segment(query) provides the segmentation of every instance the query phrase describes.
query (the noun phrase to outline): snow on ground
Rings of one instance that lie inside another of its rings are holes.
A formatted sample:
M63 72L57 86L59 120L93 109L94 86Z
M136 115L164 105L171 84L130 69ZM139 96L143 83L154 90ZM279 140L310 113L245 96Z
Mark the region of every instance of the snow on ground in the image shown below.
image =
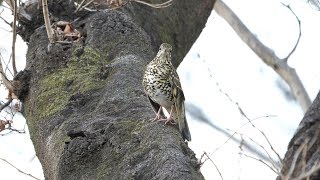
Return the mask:
M208 120L223 131L232 134L236 131L235 138L240 139L240 133L247 142L251 143L250 138L262 145L269 151L273 159L277 159L276 155L271 151L266 141L257 129L253 128L239 111L236 102L256 126L266 134L275 149L282 158L286 151L286 147L303 115L299 105L284 91L289 91L288 87L273 70L268 67L240 40L227 23L214 12L209 19L207 24L201 35L179 67L178 71L184 90L188 107L194 105L202 111ZM196 152L198 159L206 151L219 169L224 179L274 179L277 175L263 164L245 156L244 154L254 156L249 152L240 150L239 143L229 139L226 135L202 122L197 121L193 113L187 112L188 121L192 136L192 141L188 144ZM277 55L284 57L290 52L296 41L298 34L297 21L290 11L276 0L271 1L263 0L247 0L241 1L230 0L225 1L257 36L268 46L274 49ZM300 18L302 27L302 35L299 46L289 60L289 64L296 69L312 99L316 96L320 88L320 74L318 62L319 56L318 50L320 39L320 13L311 9L305 1L290 1L293 9ZM4 158L20 169L38 178L44 179L41 165L35 155L34 149L29 136L27 127L27 134L14 133L4 136L0 136L0 158ZM4 30L10 30L10 27L6 26L0 20L0 50L5 59L9 59L11 46L11 33ZM0 172L3 179L32 179L16 170L0 159ZM201 169L206 179L219 179L219 175L211 161L206 161ZM25 65L26 46L19 37L17 41L18 46L17 51L18 69L23 69ZM25 120L19 113L14 120L14 126L18 129L24 128ZM4 101L6 96L5 91L1 85L0 90L0 100Z

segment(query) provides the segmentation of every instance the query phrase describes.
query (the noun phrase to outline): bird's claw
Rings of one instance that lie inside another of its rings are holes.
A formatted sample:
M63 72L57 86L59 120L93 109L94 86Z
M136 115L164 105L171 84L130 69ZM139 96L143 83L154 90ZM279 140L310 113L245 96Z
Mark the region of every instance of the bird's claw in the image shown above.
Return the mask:
M157 121L163 122L161 121L165 121L165 124L174 125L176 124L172 118L171 117L167 118L160 119Z

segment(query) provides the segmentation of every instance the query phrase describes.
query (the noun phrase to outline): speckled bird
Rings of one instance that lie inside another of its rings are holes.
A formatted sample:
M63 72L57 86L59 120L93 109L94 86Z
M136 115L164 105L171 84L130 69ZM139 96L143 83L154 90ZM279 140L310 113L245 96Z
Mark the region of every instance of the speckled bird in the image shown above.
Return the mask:
M184 140L191 141L191 137L186 118L185 113L185 107L184 102L185 98L180 82L179 77L174 67L171 62L171 56L172 46L166 43L162 43L160 47L158 52L155 58L147 65L143 79L143 86L146 93L154 111L156 115L155 120L161 121L165 121L165 124L169 123L174 124L178 124L181 133ZM165 118L162 107L166 109L169 113L169 117Z

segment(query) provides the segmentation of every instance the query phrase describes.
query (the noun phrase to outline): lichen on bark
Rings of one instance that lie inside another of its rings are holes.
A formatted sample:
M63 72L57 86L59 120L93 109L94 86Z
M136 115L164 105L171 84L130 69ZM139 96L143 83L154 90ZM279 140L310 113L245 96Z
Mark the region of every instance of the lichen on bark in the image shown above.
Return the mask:
M107 79L100 74L100 70L104 68L104 67L108 62L107 58L101 53L90 47L86 47L83 54L78 57L73 55L67 63L66 66L51 73L47 75L39 81L39 87L37 99L39 118L45 118L50 117L56 113L62 110L67 105L70 98L71 97L76 94L82 94L92 90L98 89L102 87L106 83ZM111 70L108 71L108 77L112 74Z

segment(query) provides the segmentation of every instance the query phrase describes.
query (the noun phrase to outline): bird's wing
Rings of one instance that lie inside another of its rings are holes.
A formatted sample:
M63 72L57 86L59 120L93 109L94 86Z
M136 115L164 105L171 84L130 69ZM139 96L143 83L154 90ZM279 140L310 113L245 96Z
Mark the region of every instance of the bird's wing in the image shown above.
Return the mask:
M176 70L175 71L174 67L171 73L171 78L172 86L173 88L177 88L177 89L182 96L183 97L181 97L183 101L185 100L184 95L180 81L179 77Z
M187 122L185 114L185 107L184 102L185 98L177 72L173 69L172 73L171 74L171 80L170 80L172 87L172 92L174 103L176 115L178 121L179 129L182 134L184 140L186 140L191 141L191 137Z

